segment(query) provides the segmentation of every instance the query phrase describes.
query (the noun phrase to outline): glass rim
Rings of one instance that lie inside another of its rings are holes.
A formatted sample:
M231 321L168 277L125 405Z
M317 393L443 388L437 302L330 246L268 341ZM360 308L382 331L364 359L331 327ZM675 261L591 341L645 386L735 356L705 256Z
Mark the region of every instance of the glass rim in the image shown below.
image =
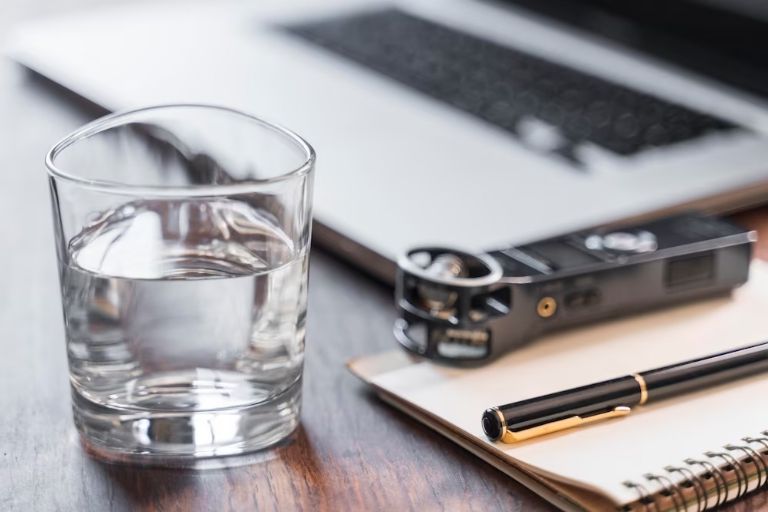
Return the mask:
M254 188L290 180L309 174L314 166L316 155L314 148L301 136L289 129L234 108L214 104L196 103L168 103L115 112L98 118L71 132L53 145L46 155L45 164L49 176L73 183L86 188L124 195L177 196L217 196L253 192ZM54 162L57 156L69 147L78 142L113 128L126 124L130 118L147 112L172 108L198 108L216 110L242 116L269 130L286 137L305 153L305 159L301 165L276 176L264 179L250 179L246 182L226 184L178 185L170 186L130 184L107 180L89 179L57 167Z

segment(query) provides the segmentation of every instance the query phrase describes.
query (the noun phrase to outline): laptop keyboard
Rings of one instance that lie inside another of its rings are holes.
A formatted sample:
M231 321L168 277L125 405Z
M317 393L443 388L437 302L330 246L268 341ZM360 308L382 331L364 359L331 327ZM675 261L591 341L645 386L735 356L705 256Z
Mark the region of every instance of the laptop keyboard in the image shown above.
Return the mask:
M667 146L699 137L707 133L736 128L728 122L547 60L467 34L395 9L388 9L290 26L289 31L305 39L507 131L528 144L560 154L578 163L575 149L586 141L614 153L627 156L652 148Z

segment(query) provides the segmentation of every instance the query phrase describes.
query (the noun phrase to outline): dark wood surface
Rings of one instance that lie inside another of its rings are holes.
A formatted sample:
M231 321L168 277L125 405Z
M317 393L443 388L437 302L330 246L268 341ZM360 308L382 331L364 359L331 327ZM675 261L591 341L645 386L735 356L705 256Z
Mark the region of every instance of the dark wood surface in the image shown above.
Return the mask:
M51 221L43 157L51 143L95 114L8 63L0 63L0 232L3 244L0 258L0 510L78 511L135 510L179 511L196 510L440 510L551 510L551 506L528 490L420 424L381 403L343 367L351 357L392 348L391 327L394 316L391 290L321 251L313 251L302 427L290 443L254 456L249 464L227 469L187 471L104 464L90 458L79 445L71 419L66 362ZM750 225L758 227L768 242L768 213L763 208L741 217ZM768 504L765 492L733 506L732 510L752 510ZM32 11L23 1L11 1L13 16ZM0 38L9 24L9 17L4 17L0 6ZM42 4L61 10L61 3L49 1ZM762 257L768 256L768 244L761 244ZM68 0L67 4L86 3L78 0ZM35 11L46 11L37 2Z

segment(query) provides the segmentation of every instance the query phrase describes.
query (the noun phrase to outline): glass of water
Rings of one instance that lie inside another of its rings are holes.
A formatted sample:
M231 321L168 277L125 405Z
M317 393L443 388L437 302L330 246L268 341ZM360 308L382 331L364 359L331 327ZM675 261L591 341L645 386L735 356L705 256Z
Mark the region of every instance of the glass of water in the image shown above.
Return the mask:
M46 160L52 201L75 423L88 450L108 459L173 463L248 452L270 446L288 437L298 425L301 396L314 157L312 146L294 133L232 109L200 105L168 105L110 115L89 124L63 139L49 153Z

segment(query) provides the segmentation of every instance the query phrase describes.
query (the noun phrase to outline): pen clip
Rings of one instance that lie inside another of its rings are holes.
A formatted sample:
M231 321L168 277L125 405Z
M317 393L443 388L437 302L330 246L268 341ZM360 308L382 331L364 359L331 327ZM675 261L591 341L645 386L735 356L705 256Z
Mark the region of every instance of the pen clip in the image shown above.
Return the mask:
M506 429L501 439L503 443L514 443L549 434L555 432L581 426L587 424L614 418L623 417L627 415L631 412L631 408L626 406L618 406L610 410L587 416L572 416L523 430L513 431Z

